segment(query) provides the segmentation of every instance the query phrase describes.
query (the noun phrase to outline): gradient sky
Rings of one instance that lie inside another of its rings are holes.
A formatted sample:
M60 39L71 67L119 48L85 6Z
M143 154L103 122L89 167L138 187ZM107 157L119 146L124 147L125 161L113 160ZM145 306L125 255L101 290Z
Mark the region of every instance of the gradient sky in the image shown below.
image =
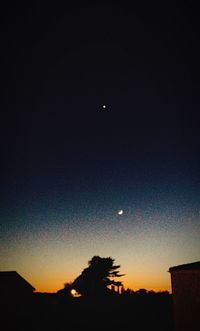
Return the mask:
M57 291L66 282L74 280L86 266L93 255L110 256L120 265L125 287L161 290L171 290L169 267L199 260L200 244L200 180L199 79L199 48L197 33L198 23L194 12L188 7L175 8L153 5L142 1L140 5L130 6L110 1L102 2L87 2L83 5L36 7L5 7L3 28L5 33L2 41L4 61L2 65L1 141L2 149L1 175L0 246L0 270L15 270L28 280L39 291ZM120 208L125 212L120 217L117 212Z

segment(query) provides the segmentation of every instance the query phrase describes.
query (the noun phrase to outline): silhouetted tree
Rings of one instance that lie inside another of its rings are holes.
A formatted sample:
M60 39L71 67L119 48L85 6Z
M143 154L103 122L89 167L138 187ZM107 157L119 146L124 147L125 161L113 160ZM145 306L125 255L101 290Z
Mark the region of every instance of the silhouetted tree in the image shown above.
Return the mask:
M71 292L72 288L72 284L70 283L65 283L63 288L57 291L57 297L60 303L64 303L72 299L72 294Z
M67 296L71 296L72 284L70 283L65 283L64 286L65 287L57 291L57 294Z
M120 265L114 265L114 261L111 257L103 258L98 256L94 256L88 263L88 267L83 270L80 276L77 277L72 284L74 289L75 289L81 294L87 296L94 296L92 295L99 296L104 295L109 292L108 286L111 285L119 286L123 284L120 281L116 282L113 278L123 276L119 272Z

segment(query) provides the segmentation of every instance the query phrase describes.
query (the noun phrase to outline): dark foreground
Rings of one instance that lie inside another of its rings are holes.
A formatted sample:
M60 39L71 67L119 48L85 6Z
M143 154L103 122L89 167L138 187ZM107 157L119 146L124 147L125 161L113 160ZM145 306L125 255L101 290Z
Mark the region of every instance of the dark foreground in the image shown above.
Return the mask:
M172 299L170 294L136 295L126 296L121 295L104 299L93 299L88 300L81 298L59 299L55 296L49 296L45 294L35 296L34 300L26 304L22 303L1 305L1 323L3 326L2 330L33 330L37 331L56 330L112 330L161 331L174 331L173 322Z

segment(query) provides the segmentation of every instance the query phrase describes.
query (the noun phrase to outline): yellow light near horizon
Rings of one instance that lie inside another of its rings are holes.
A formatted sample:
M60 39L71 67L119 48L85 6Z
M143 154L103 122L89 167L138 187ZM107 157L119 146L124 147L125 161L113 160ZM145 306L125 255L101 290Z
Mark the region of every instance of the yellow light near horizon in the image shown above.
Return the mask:
M82 295L80 294L74 289L73 289L70 291L72 296L75 297L79 297Z

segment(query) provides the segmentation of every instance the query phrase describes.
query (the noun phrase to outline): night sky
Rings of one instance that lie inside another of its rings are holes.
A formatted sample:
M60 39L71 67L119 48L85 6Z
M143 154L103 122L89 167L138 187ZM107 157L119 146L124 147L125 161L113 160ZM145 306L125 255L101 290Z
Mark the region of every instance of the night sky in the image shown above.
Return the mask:
M125 287L161 290L171 290L169 267L199 260L200 244L200 192L199 67L200 50L199 37L199 21L196 8L173 6L143 1L132 6L116 1L85 1L81 4L37 6L7 5L2 12L1 41L2 56L1 67L1 110L0 132L1 144L0 225L0 270L15 270L28 280L39 291L58 291L65 282L74 280L94 255L111 256L121 267ZM123 214L117 215L122 208Z

